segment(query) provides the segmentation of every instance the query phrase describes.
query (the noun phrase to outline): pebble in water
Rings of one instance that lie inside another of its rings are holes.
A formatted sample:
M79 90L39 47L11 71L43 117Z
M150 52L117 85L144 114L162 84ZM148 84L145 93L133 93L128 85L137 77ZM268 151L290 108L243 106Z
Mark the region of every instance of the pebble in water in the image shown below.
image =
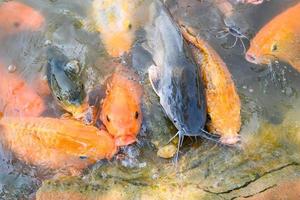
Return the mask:
M175 155L177 148L174 144L169 144L163 147L158 150L157 155L162 158L171 158Z

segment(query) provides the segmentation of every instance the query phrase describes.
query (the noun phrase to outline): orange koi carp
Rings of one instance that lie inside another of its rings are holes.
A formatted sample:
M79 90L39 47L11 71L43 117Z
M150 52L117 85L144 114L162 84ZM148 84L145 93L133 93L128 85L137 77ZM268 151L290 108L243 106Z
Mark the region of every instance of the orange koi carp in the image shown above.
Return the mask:
M240 114L241 106L240 100L230 73L228 70L226 65L216 52L204 41L197 37L186 27L182 25L181 27L182 33L185 39L192 44L192 52L195 58L195 60L201 67L201 73L205 88L207 107L207 112L210 118L210 122L208 122L207 127L210 132L217 134L221 136L221 142L225 144L233 144L239 141L238 133L241 127L241 118Z
M130 50L134 40L135 31L137 30L144 19L146 17L145 12L148 9L144 6L147 1L133 0L94 0L92 4L92 8L91 10L92 16L96 30L100 32L102 41L104 44L108 54L114 57L117 57Z
M288 63L300 72L300 7L300 2L294 6L286 10L282 13L278 15L269 22L259 31L251 42L250 47L247 52L245 58L250 62L256 64L268 64L276 59L278 59Z
M25 81L21 79L21 77L14 73L10 73L6 70L2 64L0 64L0 72L1 76L0 79L0 109L4 110L5 116L14 116L25 117L32 116L30 117L39 116L45 109L45 105L43 100Z
M74 120L64 119L46 118L30 117L26 118L10 117L3 117L0 121L0 135L1 141L5 147L13 152L17 158L29 164L52 169L73 170L78 171L99 160L105 158L109 159L117 152L117 148L112 137L105 130L99 130L95 127L86 125Z
M142 95L142 88L138 81L138 79L134 73L129 70L122 67L119 67L117 71L114 73L109 81L107 91L107 95L103 101L101 113L100 118L110 134L114 137L117 146L122 146L130 144L136 142L136 137L140 130L142 121L141 101Z
M17 33L21 31L36 31L40 29L46 20L44 18L39 11L35 10L27 5L24 4L16 1L8 1L10 2L5 2L1 4L0 5L0 37L3 36Z

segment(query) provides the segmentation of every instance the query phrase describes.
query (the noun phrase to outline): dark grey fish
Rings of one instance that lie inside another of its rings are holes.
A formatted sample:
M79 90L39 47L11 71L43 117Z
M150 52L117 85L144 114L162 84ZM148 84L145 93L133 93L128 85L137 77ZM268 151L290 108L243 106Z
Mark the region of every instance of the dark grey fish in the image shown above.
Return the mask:
M160 98L160 102L166 114L176 127L178 129L179 141L179 146L184 136L201 136L208 139L212 139L212 137L203 130L206 120L206 103L203 84L200 78L200 72L194 61L178 27L161 1L155 0L151 8L150 24L146 27L147 37L147 42L145 47L153 56L153 64L148 70L149 78L154 90Z
M73 114L80 109L85 99L86 95L80 74L80 67L78 61L71 61L58 49L54 47L49 47L47 50L47 77L49 86L54 97L65 110Z

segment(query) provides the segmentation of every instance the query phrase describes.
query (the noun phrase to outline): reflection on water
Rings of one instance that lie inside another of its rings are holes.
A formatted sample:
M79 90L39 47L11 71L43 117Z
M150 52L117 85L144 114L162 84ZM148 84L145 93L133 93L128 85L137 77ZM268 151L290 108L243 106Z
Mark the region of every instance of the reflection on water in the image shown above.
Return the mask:
M246 169L250 165L254 165L263 172L267 167L280 166L280 162L265 164L264 158L272 159L273 154L284 155L290 155L283 163L299 162L299 149L300 137L299 126L300 122L298 97L300 80L299 74L286 63L278 62L274 63L270 66L257 66L249 63L244 59L242 43L238 43L232 48L224 48L224 44L233 44L234 38L229 37L217 38L218 31L224 28L224 13L210 1L200 1L196 0L188 1L171 0L166 2L176 19L192 27L215 48L227 64L237 86L242 102L243 126L241 131L242 145L236 149L215 146L210 143L186 139L179 165L183 172L187 171L183 179L178 180L192 183L191 177L197 175L198 180L207 179L205 183L208 190L217 192L232 188L233 178L223 174L232 173L231 168L226 171L226 162L237 163L246 163L247 158L256 162L244 164ZM176 131L165 118L155 95L150 87L145 69L140 64L149 59L149 55L135 47L131 53L121 58L111 58L106 52L97 32L87 31L85 25L92 1L68 0L47 1L43 0L22 0L27 4L40 11L45 17L46 24L41 31L32 32L26 31L6 36L0 43L0 61L6 69L10 64L16 67L15 73L20 75L33 89L41 95L46 104L46 109L42 115L59 117L63 112L47 92L43 93L41 88L45 77L46 56L45 51L49 44L60 47L68 58L78 60L84 67L84 74L83 79L86 90L90 91L96 87L101 87L107 76L111 74L114 68L114 61L120 61L127 65L132 64L140 76L145 89L144 106L144 120L138 143L130 147L123 148L111 164L105 167L101 161L85 172L87 179L92 182L95 177L105 178L110 175L121 177L125 180L148 184L156 180L162 185L166 180L174 183L176 174L171 160L157 159L155 147L163 146ZM25 199L32 198L44 179L56 173L26 165L15 159L11 153L1 147L0 152L0 199ZM237 4L231 20L236 23L247 36L250 40L261 27L274 16L299 0L272 0L257 6L243 5ZM224 169L209 165L214 161L216 165L221 162L217 159L224 161ZM208 155L213 158L209 163L206 159ZM198 163L208 162L206 167ZM246 49L250 44L245 40ZM169 169L167 173L163 168ZM243 179L242 175L236 177ZM203 174L204 169L208 171ZM102 172L97 171L98 167Z

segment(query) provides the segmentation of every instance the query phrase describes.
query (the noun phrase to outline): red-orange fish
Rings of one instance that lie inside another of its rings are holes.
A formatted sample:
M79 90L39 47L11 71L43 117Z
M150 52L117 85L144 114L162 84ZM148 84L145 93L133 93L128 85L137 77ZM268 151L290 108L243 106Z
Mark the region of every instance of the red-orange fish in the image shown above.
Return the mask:
M44 18L39 11L35 10L29 6L19 2L15 1L8 1L10 2L5 2L0 5L0 37L3 36L16 33L22 31L36 31L40 29L44 23L45 19Z
M29 164L40 166L45 168L66 170L71 172L75 170L78 171L99 160L105 158L111 158L116 153L117 148L113 139L105 130L99 130L93 126L89 126L75 120L64 119L46 118L30 117L26 118L12 117L3 117L0 121L0 140L7 149L10 150L15 154L17 158Z
M129 70L124 68L125 67L120 67L112 76L108 84L107 95L103 101L101 113L100 118L110 134L113 136L116 141L117 146L121 146L130 144L136 141L136 137L140 130L142 121L141 101L142 95L142 88L135 74Z
M32 116L39 116L45 109L44 101L18 74L14 73L9 73L4 67L4 65L0 64L0 107L4 112L5 116L18 116L23 117Z
M213 133L217 134L221 136L221 142L225 144L233 144L239 141L238 133L239 133L241 126L241 114L240 116L241 105L240 100L230 73L226 65L218 54L204 41L200 38L195 36L189 28L182 25L181 27L182 33L185 39L192 44L192 52L196 61L201 67L201 73L205 88L207 107L207 112L210 118L210 120L207 125L208 130Z
M147 15L147 7L148 1L132 0L93 0L92 7L90 12L92 16L94 23L95 29L101 33L101 38L104 45L107 51L111 56L116 57L121 56L124 52L129 52L134 41L135 32L141 25L146 19Z
M255 37L251 42L250 47L246 55L246 59L250 62L257 64L267 64L276 59L284 61L290 64L297 70L300 72L300 8L300 2L294 6L286 10L282 13L277 16L269 22L259 31Z

